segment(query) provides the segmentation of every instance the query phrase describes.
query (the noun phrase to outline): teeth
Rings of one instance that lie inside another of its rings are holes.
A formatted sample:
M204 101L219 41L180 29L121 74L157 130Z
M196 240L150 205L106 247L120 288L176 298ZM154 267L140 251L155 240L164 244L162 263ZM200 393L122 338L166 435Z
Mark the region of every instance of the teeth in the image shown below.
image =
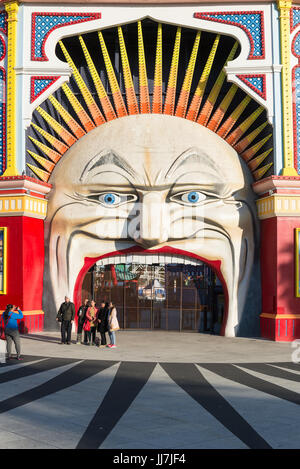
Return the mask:
M157 264L164 264L162 265L171 264L199 265L203 265L202 261L185 256L154 254L139 255L135 254L127 254L129 255L118 256L114 256L102 259L97 261L97 265L102 266L114 264L144 264L148 265Z

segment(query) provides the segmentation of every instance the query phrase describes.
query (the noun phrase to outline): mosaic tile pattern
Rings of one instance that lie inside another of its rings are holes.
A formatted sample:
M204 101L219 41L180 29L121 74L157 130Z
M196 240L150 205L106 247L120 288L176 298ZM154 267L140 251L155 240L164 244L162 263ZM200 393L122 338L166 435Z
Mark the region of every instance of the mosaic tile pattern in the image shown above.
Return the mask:
M44 47L45 49L45 43L50 33L54 31L56 28L76 24L101 18L101 14L83 14L67 13L63 14L55 13L34 13L32 16L32 60L48 60L45 54Z
M245 12L217 13L213 13L195 13L195 17L200 19L235 25L241 28L246 32L251 44L251 50L248 59L263 59L265 55L264 38L263 12Z

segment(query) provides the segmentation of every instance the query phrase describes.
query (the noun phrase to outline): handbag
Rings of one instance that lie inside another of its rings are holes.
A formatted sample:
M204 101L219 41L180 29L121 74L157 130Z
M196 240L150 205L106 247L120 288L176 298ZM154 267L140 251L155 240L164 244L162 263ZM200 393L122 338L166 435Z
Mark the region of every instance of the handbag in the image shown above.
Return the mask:
M88 319L86 319L83 325L83 330L86 331L90 331L91 327L90 322Z
M12 313L11 314L8 318L5 324L3 316L2 314L1 321L2 323L0 329L0 340L6 340L5 331L7 325L11 317Z

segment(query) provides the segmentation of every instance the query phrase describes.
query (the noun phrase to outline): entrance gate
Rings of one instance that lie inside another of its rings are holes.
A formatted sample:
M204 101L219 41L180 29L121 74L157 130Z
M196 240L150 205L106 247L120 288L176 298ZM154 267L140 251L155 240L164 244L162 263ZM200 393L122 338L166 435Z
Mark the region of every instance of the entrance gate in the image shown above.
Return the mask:
M90 270L83 281L82 300L94 298L98 307L101 301L107 302L111 301L116 305L120 327L124 329L142 329L178 331L195 331L219 333L224 313L224 298L222 286L212 269L206 264L198 265L170 264L166 265L124 264L102 266L96 264Z

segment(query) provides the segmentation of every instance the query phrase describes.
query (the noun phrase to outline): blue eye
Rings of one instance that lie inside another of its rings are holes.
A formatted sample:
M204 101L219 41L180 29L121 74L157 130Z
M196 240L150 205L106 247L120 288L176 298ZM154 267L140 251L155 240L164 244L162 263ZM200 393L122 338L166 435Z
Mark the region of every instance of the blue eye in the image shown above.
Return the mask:
M192 204L196 204L206 199L206 197L203 193L196 191L192 191L181 195L181 200L186 203Z
M121 197L118 195L114 193L105 193L107 194L102 194L99 196L98 197L99 202L100 202L104 205L108 206L113 207L117 205L121 202Z
M195 192L191 192L186 196L188 197L188 201L192 203L197 203L199 200L199 193Z
M127 194L107 193L103 193L101 194L97 194L88 196L87 199L91 201L98 202L99 202L105 207L114 208L119 206L120 205L127 203L133 202L137 200L137 196L133 194Z
M113 194L108 194L104 195L104 199L103 197L105 203L109 205L113 205L116 201L116 196Z

